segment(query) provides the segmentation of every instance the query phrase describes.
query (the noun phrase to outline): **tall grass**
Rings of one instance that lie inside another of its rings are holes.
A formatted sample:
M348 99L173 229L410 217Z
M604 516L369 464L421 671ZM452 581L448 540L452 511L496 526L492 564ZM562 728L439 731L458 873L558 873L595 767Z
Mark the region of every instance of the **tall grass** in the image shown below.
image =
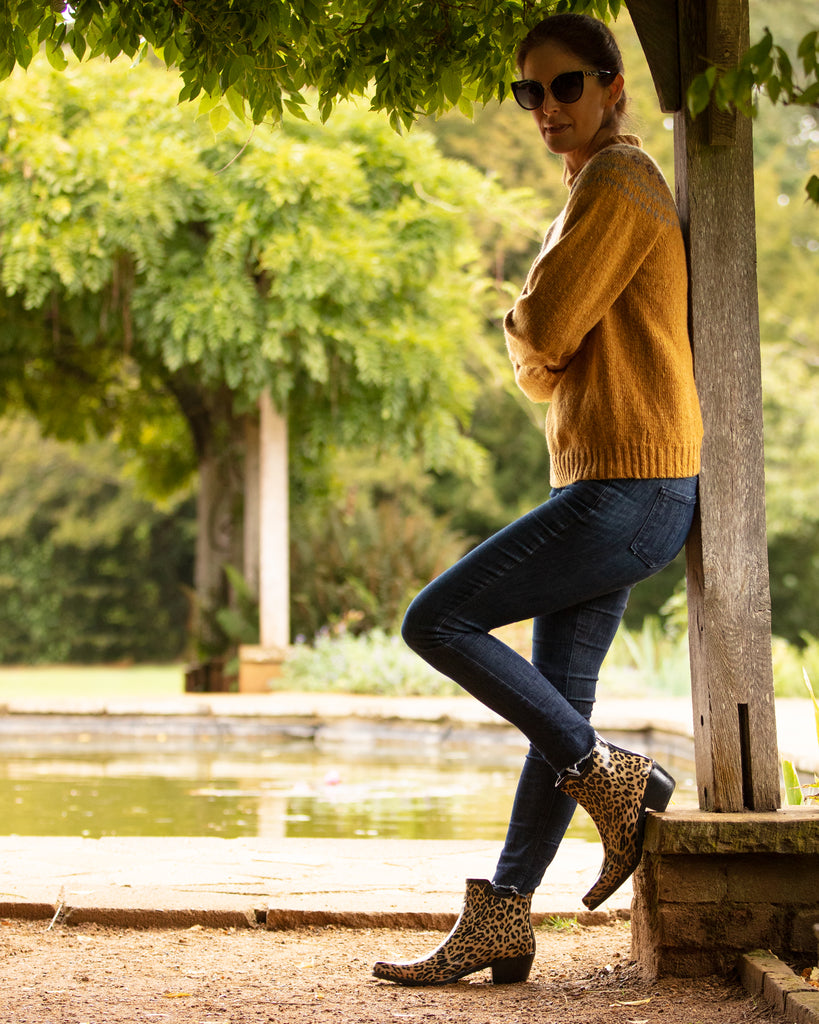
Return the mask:
M819 776L815 777L813 786L806 786L801 783L794 764L786 759L782 759L782 765L786 799L787 803L791 805L800 805L808 801L819 802ZM813 705L817 736L817 740L819 743L819 700L815 694L807 671L803 669L803 681Z

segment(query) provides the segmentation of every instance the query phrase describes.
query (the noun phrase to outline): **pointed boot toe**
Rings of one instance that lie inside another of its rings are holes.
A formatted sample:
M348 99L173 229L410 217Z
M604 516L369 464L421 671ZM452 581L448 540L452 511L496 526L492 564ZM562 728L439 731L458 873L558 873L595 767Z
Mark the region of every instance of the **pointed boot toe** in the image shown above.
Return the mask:
M535 940L531 922L531 895L498 893L488 880L468 879L463 907L455 925L443 943L422 959L404 962L377 962L372 969L376 977L406 986L439 985L452 983L469 974L490 967L494 984L521 982L527 980L535 954Z

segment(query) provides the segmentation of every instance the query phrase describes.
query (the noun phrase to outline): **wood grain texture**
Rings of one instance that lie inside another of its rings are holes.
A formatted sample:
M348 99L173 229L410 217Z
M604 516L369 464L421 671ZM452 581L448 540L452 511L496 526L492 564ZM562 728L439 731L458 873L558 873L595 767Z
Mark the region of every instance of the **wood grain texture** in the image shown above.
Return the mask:
M769 810L779 806L779 781L770 644L770 603L765 518L761 375L758 319L751 122L739 117L732 144L711 145L707 120L692 122L683 110L675 116L675 152L677 199L689 249L691 329L696 375L705 426L699 517L688 543L689 618L697 775L701 808L717 810ZM701 55L706 52L710 4L703 0L680 0L682 84L701 69ZM747 1L727 5L741 22L737 31L738 46L747 45L748 23Z
M682 97L679 53L677 0L626 0L626 6L642 46L657 91L660 107L665 112L676 112L682 108Z
M743 18L747 22L747 0L710 0L707 7L706 46L705 52L709 63L720 68L727 68L737 65L741 51L740 46L743 33ZM738 116L735 110L726 111L720 110L712 99L707 112L709 131L709 144L714 145L733 145L736 139L737 121Z

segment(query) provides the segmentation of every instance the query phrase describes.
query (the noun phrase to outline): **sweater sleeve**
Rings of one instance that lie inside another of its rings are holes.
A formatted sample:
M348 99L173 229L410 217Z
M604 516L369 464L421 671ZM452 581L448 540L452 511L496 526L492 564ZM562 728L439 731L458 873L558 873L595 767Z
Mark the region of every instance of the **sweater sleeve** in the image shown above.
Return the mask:
M666 183L651 158L634 146L612 146L601 151L583 168L573 186L558 239L542 251L532 268L522 293L503 321L507 346L519 386L532 401L549 401L560 379L586 337L626 287L663 229L677 222L676 210Z

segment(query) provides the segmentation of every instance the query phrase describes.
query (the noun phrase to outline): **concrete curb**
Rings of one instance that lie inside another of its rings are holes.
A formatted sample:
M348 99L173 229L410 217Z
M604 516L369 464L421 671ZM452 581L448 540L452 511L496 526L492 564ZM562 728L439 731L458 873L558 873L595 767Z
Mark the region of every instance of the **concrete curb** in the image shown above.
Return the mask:
M458 917L456 913L416 912L378 912L359 910L342 911L274 908L259 908L249 911L208 908L142 908L91 906L73 907L67 904L0 902L0 919L23 921L50 921L50 926L90 924L132 930L166 929L184 929L195 927L230 929L259 928L267 930L285 931L316 927L340 927L352 929L377 929L438 931L449 932ZM584 926L607 926L630 919L630 911L620 908L610 911L587 911L574 914L564 911L532 913L532 923L535 928L556 920L573 920Z
M762 996L771 1008L793 1024L819 1024L819 990L796 975L784 962L768 950L757 950L740 956L739 967L740 980L747 991L754 996Z
M279 930L334 925L339 927L449 930L462 903L464 877L490 877L501 843L481 840L305 839L274 837L248 839L127 837L0 837L0 917L109 925L126 928L255 927ZM533 917L538 924L551 918L574 919L583 924L604 924L629 917L632 893L630 879L600 909L590 914L579 900L599 872L600 847L577 839L566 839L533 900Z

